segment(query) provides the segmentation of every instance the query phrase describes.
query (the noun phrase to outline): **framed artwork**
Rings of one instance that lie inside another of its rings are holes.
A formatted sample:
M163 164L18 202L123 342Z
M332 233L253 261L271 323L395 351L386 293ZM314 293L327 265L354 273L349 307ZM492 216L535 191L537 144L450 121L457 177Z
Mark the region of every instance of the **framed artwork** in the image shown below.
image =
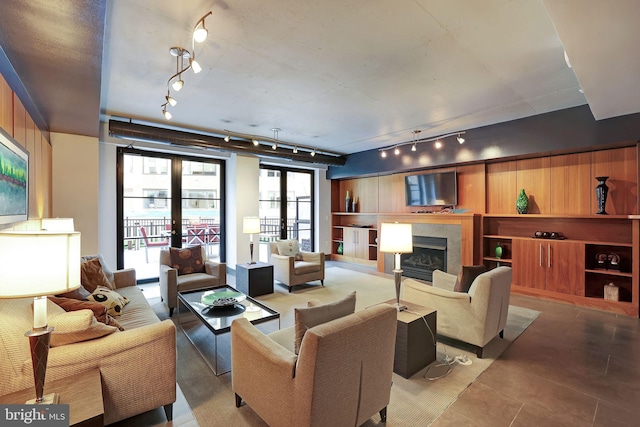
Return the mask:
M0 224L7 224L28 220L29 182L29 153L9 135L2 129L0 129Z

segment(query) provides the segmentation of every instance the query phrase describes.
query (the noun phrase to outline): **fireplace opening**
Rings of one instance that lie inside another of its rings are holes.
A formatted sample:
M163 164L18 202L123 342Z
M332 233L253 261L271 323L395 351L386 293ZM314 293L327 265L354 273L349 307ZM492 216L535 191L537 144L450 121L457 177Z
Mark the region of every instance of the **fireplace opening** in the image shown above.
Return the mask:
M413 252L409 254L401 254L401 268L403 271L403 276L428 281L432 281L432 272L437 269L447 272L447 239L436 237L413 236Z

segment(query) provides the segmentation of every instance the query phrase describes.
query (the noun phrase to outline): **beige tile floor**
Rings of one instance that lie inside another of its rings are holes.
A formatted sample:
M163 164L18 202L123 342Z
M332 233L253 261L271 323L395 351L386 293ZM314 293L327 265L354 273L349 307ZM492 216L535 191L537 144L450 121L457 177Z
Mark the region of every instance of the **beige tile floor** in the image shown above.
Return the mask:
M437 427L450 426L523 427L584 426L599 427L640 426L640 320L554 302L513 295L511 304L540 311L540 316L431 426ZM124 422L120 425L172 425L191 426L195 424L188 415L189 408L182 406L187 402L181 401L177 406L178 413L184 415L185 423L178 419L171 423L162 422L161 408L153 418L148 414L138 417L133 424ZM381 274L370 269L356 267L350 264L335 263L339 266L377 275ZM229 275L229 283L234 284L234 277ZM197 407L194 415L199 416Z

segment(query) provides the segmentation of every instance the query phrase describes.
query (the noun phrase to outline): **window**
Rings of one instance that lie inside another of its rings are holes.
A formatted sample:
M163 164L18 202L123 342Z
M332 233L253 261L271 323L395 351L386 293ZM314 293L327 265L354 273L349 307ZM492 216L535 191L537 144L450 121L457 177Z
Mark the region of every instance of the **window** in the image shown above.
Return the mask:
M143 194L144 198L143 203L143 207L146 209L166 209L167 205L168 194L166 190L147 189L143 189Z
M166 175L168 172L168 168L169 162L167 159L148 157L143 157L143 173L145 174Z

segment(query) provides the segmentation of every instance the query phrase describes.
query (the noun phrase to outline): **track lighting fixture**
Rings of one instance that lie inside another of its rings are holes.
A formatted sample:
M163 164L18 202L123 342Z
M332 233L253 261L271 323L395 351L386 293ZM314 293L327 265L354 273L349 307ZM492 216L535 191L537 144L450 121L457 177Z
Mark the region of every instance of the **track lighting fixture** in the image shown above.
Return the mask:
M254 138L253 140L252 138L252 142L254 146L258 146L259 145L259 141L258 140Z
M168 111L166 109L166 105L165 105L162 110L162 112L164 116L167 120L170 120L172 118L172 114Z
M224 137L224 141L228 143L230 140L230 135L228 134Z
M205 19L213 13L210 11L198 20L194 28L192 40L192 50L190 51L182 47L171 47L169 51L171 55L176 57L176 72L167 81L167 88L171 87L174 91L178 92L184 87L184 82L181 75L189 69L192 69L194 73L198 73L202 71L201 65L196 61L195 42L203 42L206 38L208 33L205 27ZM176 106L177 101L171 97L168 89L166 99L171 106ZM166 103L162 107L163 114L167 119Z
M272 128L274 135L272 147L273 150L276 150L278 146L278 132L282 129L278 128Z
M316 154L316 149L314 148L312 152L310 154L313 158Z
M393 150L394 154L399 155L401 150L400 147L411 144L411 151L416 153L418 144L431 141L435 141L434 146L437 150L443 148L443 140L456 135L458 143L463 144L466 140L461 136L466 133L465 131L457 132L430 138L422 139L418 138L422 130L414 130L412 133L412 141L403 143L396 144L392 146L383 147L378 149L382 158L387 158L387 151L394 149Z
M297 146L294 146L293 151L294 154L297 154L298 153L298 149Z

